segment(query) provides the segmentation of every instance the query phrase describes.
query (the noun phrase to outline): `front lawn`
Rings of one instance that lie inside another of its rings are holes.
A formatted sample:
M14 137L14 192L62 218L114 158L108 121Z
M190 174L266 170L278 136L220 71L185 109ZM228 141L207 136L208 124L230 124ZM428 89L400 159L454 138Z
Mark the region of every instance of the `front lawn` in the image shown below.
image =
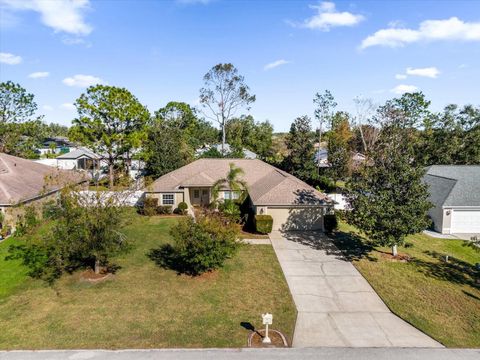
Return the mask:
M132 223L124 231L134 241L134 249L129 253L116 258L115 263L121 266L113 279L94 285L79 280L79 273L62 277L52 289L40 281L28 279L25 275L25 269L17 262L7 262L2 258L8 243L0 243L0 288L4 295L0 300L0 349L123 348L206 347L245 347L248 333L240 324L249 322L261 329L261 313L272 312L274 316L274 328L285 332L290 340L293 334L296 311L285 280L273 250L269 245L243 245L236 257L227 261L226 266L218 272L194 278L159 268L146 256L150 250L170 241L169 228L178 219L156 217L148 218L131 213ZM8 286L4 287L4 280L8 277L13 277ZM10 274L5 278L4 269Z
M359 236L356 229L341 222L339 232L334 236L337 246L343 250L362 274L369 282L391 310L399 316L446 346L451 347L480 347L480 284L474 283L480 276L480 271L475 269L475 263L480 263L480 254L472 249L464 246L464 241L437 239L421 234L408 237L409 247L399 247L399 254L409 256L410 260L406 262L393 261L389 255L391 249L371 247L365 239ZM449 255L450 259L448 263L443 260L445 255Z

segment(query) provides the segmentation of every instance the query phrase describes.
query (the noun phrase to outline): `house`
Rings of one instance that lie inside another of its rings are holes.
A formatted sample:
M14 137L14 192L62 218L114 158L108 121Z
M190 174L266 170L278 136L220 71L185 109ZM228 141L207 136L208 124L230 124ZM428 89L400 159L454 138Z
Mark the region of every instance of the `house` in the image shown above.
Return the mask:
M434 207L428 212L434 224L434 229L442 234L465 233L480 233L480 165L435 165L429 167L424 178L424 182L428 184L429 192L429 200L433 203Z
M60 169L75 170L94 170L98 171L102 165L101 162L103 157L84 147L79 147L74 150L56 157L55 159L57 162L56 166Z
M43 142L41 147L36 150L42 156L49 154L62 154L70 152L71 150L75 148L75 145L71 142L65 137L47 137Z
M330 167L331 165L328 160L328 150L325 148L319 148L315 153L314 160L320 168L321 167L326 168L326 167ZM350 154L351 163L353 168L357 168L366 161L366 156L358 152L353 152L353 150Z
M215 144L211 145L206 145L203 147L199 149L197 149L195 155L198 157L202 156L205 152L213 148L217 150L218 152L222 153L222 144ZM254 159L259 158L257 154L245 148L243 148L243 154L245 159ZM231 153L234 149L227 143L225 143L224 148L223 155L227 155Z
M248 188L248 196L247 200L253 213L271 215L273 219L273 230L323 230L323 216L327 210L331 208L332 202L325 194L321 193L297 178L258 159L199 159L159 178L146 189L146 197L158 197L160 205L170 205L176 208L180 202L184 202L191 206L206 206L212 202L212 186L217 180L226 176L232 163L244 171L242 178L246 183ZM239 196L227 188L221 190L220 199L233 199Z
M62 188L68 184L77 184L87 181L85 175L78 172L54 169L52 167L29 160L1 153L0 154L0 211L4 216L4 223L10 225L14 225L18 217L23 212L20 205L27 204L31 204L38 205L47 200L51 200Z

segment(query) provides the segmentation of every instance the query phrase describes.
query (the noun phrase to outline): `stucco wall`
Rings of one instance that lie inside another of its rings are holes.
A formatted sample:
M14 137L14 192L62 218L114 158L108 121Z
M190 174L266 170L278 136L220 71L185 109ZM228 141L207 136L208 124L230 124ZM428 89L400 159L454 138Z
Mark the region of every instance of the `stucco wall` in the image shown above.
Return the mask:
M319 207L267 207L267 211L263 214L271 215L273 219L273 230L323 230L323 208ZM258 212L258 207L257 208L257 214Z
M162 195L165 194L174 194L174 203L173 205L169 204L167 204L174 207L172 208L177 208L179 203L184 201L188 204L190 203L184 200L184 192L164 192L162 193L148 193L147 192L146 197L157 198L158 200L158 205L159 205L163 206L162 199Z

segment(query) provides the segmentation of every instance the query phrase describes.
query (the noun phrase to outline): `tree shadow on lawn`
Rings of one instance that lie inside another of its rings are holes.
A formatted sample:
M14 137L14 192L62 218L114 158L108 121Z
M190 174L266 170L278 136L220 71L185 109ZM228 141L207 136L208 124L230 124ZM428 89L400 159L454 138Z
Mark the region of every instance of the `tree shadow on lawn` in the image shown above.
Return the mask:
M333 242L337 250L338 255L346 260L350 262L365 259L376 262L377 258L374 257L370 254L374 251L377 251L371 242L366 239L358 234L353 232L336 231L328 236Z
M185 267L182 262L179 258L174 248L169 244L165 244L156 249L152 249L147 253L147 257L151 259L156 265L162 268L176 271L177 275L185 274L192 276L197 275Z
M416 258L411 259L409 262L415 265L419 271L426 275L437 279L451 282L457 284L464 285L468 285L474 288L480 289L480 285L477 280L480 279L480 271L475 268L475 266L454 257L449 256L449 261L445 262L445 255L434 251L427 251L422 252L431 257L434 262L426 261Z

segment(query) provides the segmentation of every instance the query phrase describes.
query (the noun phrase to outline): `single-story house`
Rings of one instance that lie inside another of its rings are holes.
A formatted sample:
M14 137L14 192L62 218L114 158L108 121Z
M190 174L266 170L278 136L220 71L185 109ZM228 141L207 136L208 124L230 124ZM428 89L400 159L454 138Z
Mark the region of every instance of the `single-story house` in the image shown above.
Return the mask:
M85 175L74 171L61 170L29 160L9 155L0 152L0 211L4 216L4 223L12 226L16 223L18 215L22 213L21 205L26 204L40 205L44 201L52 199L60 190L68 184L78 184L88 180Z
M271 215L273 219L273 230L323 230L323 215L332 207L333 203L327 196L290 174L266 163L257 159L200 159L162 176L145 189L147 197L155 197L159 199L159 204L177 207L180 202L184 202L191 206L206 206L212 202L212 187L217 180L226 177L232 163L245 172L241 179L246 182L248 189L248 200L253 213ZM226 187L220 193L220 199L233 199L239 196Z
M198 158L199 157L204 153L209 150L213 148L217 150L218 152L222 153L222 144L214 144L212 145L206 145L199 149L197 149L195 154ZM243 148L243 154L245 159L254 159L259 158L257 154L245 148ZM223 155L227 155L231 153L234 149L228 143L224 143L224 148Z
M71 150L75 148L75 144L70 141L65 137L48 137L42 142L42 146L37 149L37 151L40 155L53 154L58 154L67 153L71 151Z
M328 160L328 149L325 148L321 148L315 151L314 160L316 162L319 167L324 167L322 168L330 167L331 165ZM366 156L358 152L353 152L353 151L350 153L351 163L354 168L358 167L366 161Z
M89 149L84 147L80 147L67 153L61 155L55 158L57 162L56 166L60 169L73 170L99 170L101 166L102 156L95 153Z
M428 212L434 224L434 229L442 234L465 233L480 233L480 165L435 165L429 167L424 178L424 182L429 186L429 200L433 203L434 207Z

